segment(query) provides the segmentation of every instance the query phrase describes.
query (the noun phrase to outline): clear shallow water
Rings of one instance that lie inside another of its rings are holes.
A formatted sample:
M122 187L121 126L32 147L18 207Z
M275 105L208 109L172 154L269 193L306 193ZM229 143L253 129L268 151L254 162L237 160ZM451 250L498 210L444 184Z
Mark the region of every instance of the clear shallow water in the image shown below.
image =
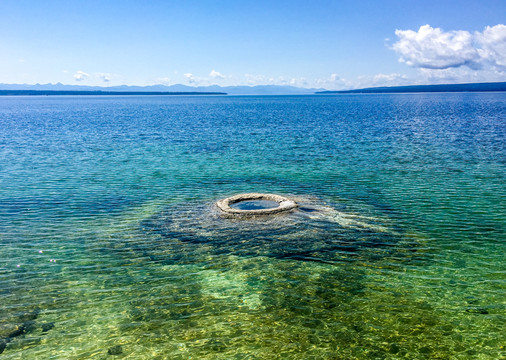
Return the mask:
M506 94L467 94L364 95L299 97L0 97L0 334L1 358L132 359L400 359L496 359L505 357L505 182ZM219 218L212 206L215 200L243 192L269 192L297 198L302 211L268 220L233 221Z

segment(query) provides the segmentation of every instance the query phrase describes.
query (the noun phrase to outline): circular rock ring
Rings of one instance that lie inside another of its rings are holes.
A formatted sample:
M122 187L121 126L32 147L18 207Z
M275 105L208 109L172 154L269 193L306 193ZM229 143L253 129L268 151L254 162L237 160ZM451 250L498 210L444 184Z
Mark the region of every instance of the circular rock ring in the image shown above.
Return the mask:
M244 194L240 194L217 201L216 206L226 215L236 217L241 217L278 214L279 213L291 211L298 207L297 203L285 197L275 194L253 193L246 193ZM249 210L245 210L233 208L229 205L244 201L249 201L252 200L265 200L277 202L278 206L272 208Z

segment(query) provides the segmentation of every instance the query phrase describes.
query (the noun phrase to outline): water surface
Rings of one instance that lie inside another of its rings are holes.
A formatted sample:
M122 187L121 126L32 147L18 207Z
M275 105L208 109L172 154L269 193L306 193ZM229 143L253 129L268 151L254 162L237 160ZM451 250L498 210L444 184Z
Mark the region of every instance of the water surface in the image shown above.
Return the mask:
M493 359L505 357L505 185L506 94L403 94L284 97L73 97L0 97L0 348L4 359L100 359L111 357L138 359ZM267 219L220 219L213 205L216 200L244 192L278 193L295 199L302 205L300 211Z
M244 200L246 201L241 201L234 203L231 204L230 207L235 209L244 210L259 210L275 208L279 206L278 202L267 200Z

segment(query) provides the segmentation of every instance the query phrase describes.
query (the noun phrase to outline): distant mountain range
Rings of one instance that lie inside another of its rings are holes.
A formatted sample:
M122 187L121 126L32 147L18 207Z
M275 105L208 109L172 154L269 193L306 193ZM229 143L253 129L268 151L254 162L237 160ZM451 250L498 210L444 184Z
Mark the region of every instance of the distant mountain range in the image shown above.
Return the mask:
M95 86L73 85L65 85L60 83L52 84L37 84L33 85L25 84L0 84L0 90L9 90L24 91L28 90L33 91L55 91L59 92L66 91L78 92L80 93L85 91L102 92L138 93L225 93L229 95L299 95L314 94L315 92L324 90L326 89L308 89L289 86L268 85L248 86L232 86L222 87L217 85L193 87L180 84L173 85L129 86L125 85L105 87Z
M430 85L419 85L365 88L361 89L331 91L323 89L309 89L290 86L269 85L247 86L228 86L224 87L216 85L194 87L180 84L172 85L130 86L126 85L105 87L97 86L54 84L0 84L0 95L138 95L142 94L151 95L197 95L201 94L224 95L295 95L328 94L369 93L402 93L425 92L477 92L506 91L506 82L490 82L488 83L446 84Z
M67 95L115 95L227 95L227 93L221 92L165 92L143 91L112 91L90 90L0 90L0 96L44 96Z
M359 93L402 93L425 92L479 92L502 91L506 91L506 82L493 82L491 83L477 83L455 84L422 85L401 86L385 87L376 87L350 90L332 91L317 91L316 94L336 94Z

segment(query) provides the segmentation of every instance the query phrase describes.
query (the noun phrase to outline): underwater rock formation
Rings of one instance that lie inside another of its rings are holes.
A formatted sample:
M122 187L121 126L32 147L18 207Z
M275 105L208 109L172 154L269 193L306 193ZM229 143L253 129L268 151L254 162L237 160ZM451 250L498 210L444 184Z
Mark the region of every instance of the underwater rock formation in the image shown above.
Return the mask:
M239 218L261 216L265 216L289 212L297 208L298 207L297 203L292 200L282 196L274 194L254 193L243 193L216 201L216 205L221 212L221 215L227 217ZM233 207L233 204L237 204L252 201L262 201L272 203L272 206L265 206L267 207L260 206L256 208L245 208L247 209Z
M0 354L4 352L8 344L20 336L33 332L40 328L41 328L43 333L45 333L53 328L54 328L54 323L46 323L38 324L36 320L41 310L37 309L32 311L24 313L18 316L14 317L8 322L1 324L0 331Z
M149 240L128 244L135 251L139 251L153 260L169 263L192 261L192 257L199 253L220 254L225 252L240 256L263 256L308 261L333 262L345 253L350 257L359 251L370 248L378 249L376 253L386 252L401 238L398 233L390 229L386 218L343 212L317 198L305 196L289 196L299 206L292 211L257 217L236 218L222 217L222 211L213 203L185 202L172 205L154 216L141 222L141 231L154 235Z
M119 355L123 353L123 350L121 346L120 345L116 345L108 349L108 354L111 355Z

